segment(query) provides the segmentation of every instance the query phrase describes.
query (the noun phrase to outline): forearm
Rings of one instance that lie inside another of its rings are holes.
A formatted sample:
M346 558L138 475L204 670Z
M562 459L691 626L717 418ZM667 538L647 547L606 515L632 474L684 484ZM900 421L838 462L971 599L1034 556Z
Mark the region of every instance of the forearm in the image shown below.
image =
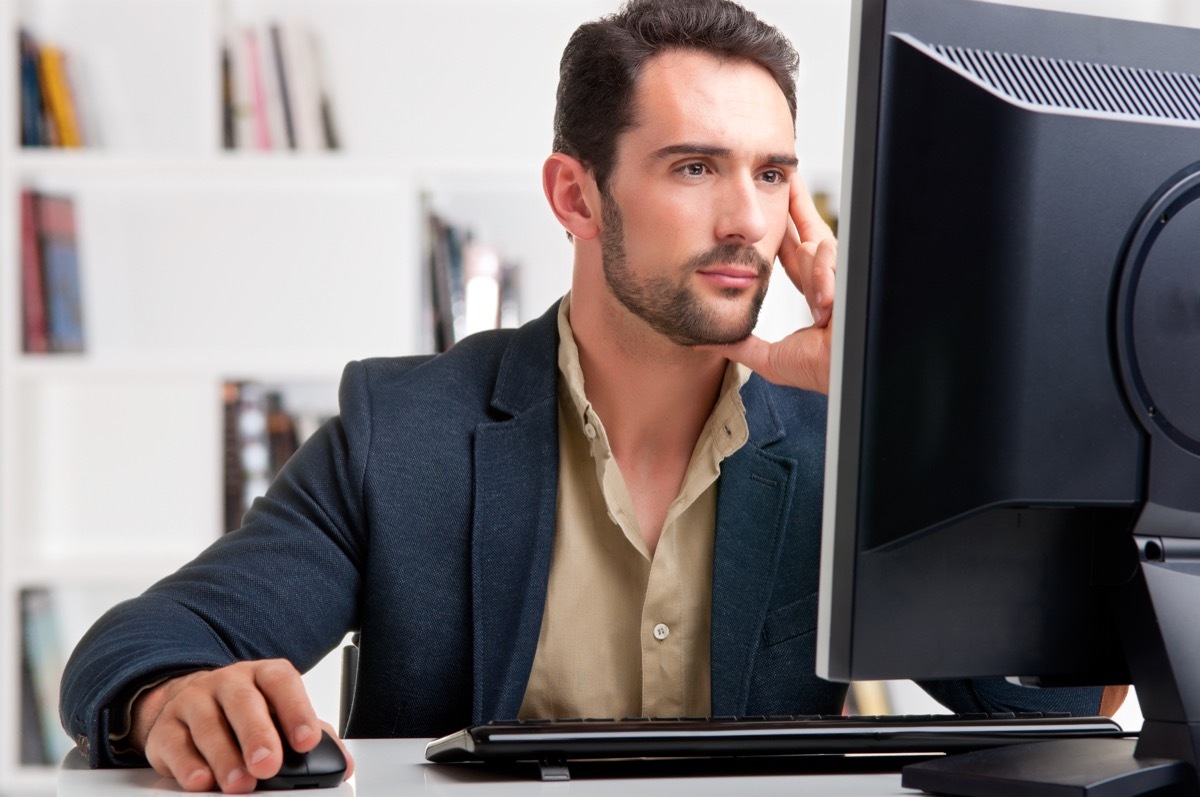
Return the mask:
M919 683L928 693L952 711L960 712L1037 711L1068 712L1079 717L1099 714L1102 691L1100 687L1054 688L1032 688L1015 685L999 678L967 680L925 681Z

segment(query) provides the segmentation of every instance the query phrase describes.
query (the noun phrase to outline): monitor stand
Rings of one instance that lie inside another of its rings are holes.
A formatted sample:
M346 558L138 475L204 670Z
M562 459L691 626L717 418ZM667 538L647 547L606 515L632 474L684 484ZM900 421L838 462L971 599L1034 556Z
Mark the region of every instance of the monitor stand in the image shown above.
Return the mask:
M1128 797L1153 793L1165 797L1200 797L1197 763L1200 759L1200 639L1195 620L1200 601L1200 539L1191 536L1167 537L1134 533L1140 558L1134 577L1116 591L1118 623L1132 678L1146 719L1138 740L1100 739L1067 740L1026 744L955 755L907 766L903 771L903 786L941 794L974 797ZM1179 520L1171 510L1149 505L1142 511L1138 532L1151 520ZM1171 521L1160 526L1180 528Z

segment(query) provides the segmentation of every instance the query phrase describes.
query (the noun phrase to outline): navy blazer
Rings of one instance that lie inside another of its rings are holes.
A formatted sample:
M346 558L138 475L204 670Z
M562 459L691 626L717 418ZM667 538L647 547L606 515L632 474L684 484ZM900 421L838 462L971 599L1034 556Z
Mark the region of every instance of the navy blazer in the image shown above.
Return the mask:
M477 334L437 357L378 359L349 364L340 389L340 416L323 426L286 465L269 490L248 512L242 528L221 538L199 557L137 598L114 607L91 629L70 658L62 684L61 719L95 766L141 763L141 758L115 752L108 742L112 705L121 705L137 686L163 675L260 658L287 657L303 671L316 663L353 629L360 632L359 669L347 736L434 736L489 719L515 717L521 705L539 636L555 528L557 481L557 305L523 328ZM749 421L749 442L723 463L718 489L712 593L711 696L714 716L838 712L846 689L814 676L815 637L826 401L818 394L774 386L754 375L741 390ZM1100 690L1049 690L1036 694L995 681L926 683L926 689L958 711L1037 707L1096 713Z

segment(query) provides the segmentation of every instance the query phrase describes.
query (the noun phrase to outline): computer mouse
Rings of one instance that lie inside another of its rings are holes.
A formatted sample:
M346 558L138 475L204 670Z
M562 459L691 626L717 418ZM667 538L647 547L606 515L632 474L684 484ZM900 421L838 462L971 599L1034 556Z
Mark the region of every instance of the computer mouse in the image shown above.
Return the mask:
M283 762L280 770L275 776L258 781L257 790L281 790L335 787L343 781L347 765L346 760L339 746L329 734L323 731L321 740L315 748L303 754L293 750L284 734L280 734L283 745Z

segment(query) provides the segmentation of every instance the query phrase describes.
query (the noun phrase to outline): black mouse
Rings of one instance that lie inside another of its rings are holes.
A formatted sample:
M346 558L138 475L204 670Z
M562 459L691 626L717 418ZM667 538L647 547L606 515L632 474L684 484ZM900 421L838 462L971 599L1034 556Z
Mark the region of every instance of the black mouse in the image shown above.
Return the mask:
M305 754L298 753L292 749L285 735L280 733L283 749L283 762L280 770L275 776L258 781L257 790L281 790L335 787L343 781L347 765L346 760L339 746L328 733L323 731L321 740L315 748Z

